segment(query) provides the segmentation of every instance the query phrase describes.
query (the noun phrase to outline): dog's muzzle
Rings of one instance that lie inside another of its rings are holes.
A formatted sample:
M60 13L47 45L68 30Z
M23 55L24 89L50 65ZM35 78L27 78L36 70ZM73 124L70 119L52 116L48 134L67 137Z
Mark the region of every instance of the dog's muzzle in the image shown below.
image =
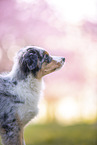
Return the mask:
M56 62L57 65L58 63L59 67L63 66L64 62L65 62L65 58L63 57L52 56L53 61Z

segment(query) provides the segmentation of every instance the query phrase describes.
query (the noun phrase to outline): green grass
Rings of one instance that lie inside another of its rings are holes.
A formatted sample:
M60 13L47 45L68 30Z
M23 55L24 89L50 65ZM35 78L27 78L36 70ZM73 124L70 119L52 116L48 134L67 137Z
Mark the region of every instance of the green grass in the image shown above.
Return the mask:
M85 124L69 126L62 126L55 123L56 124L52 123L54 124L37 125L30 125L27 127L26 128L24 133L26 144L27 145L97 145L97 126L95 125L85 125Z

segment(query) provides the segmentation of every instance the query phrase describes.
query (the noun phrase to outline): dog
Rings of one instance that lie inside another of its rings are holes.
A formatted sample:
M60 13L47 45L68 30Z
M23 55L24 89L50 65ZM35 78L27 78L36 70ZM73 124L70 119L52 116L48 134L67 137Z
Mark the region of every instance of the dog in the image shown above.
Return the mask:
M19 51L16 56L12 70L9 73L0 75L0 133L3 145L25 145L25 142L23 138L23 129L26 124L33 118L37 115L38 111L38 103L42 88L42 77L62 67L65 61L65 57L60 57L50 56L47 51L46 51L42 48L34 46L27 46Z

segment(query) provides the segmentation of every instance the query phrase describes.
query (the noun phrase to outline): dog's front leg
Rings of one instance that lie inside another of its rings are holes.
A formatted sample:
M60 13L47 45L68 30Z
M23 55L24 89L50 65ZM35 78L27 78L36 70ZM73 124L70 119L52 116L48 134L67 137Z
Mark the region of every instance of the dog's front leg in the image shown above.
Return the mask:
M25 145L25 142L22 137L23 136L21 132L19 130L18 132L14 130L13 132L7 132L6 134L4 130L2 130L1 138L2 140L2 144L5 145Z
M1 132L1 137L3 145L25 145L23 138L23 129L21 124L18 118L19 117L17 117L13 119L10 119L14 117L12 116L7 119L9 120L4 121L0 127L0 132L1 130L0 134Z
M24 141L22 136L23 136L22 132L20 131L18 131L18 132L14 130L13 132L7 132L6 134L4 130L2 130L1 138L2 140L2 144L5 145L25 145L25 141ZM14 129L15 129L15 128L14 127Z
M21 141L23 141L23 145L26 145L24 139Z

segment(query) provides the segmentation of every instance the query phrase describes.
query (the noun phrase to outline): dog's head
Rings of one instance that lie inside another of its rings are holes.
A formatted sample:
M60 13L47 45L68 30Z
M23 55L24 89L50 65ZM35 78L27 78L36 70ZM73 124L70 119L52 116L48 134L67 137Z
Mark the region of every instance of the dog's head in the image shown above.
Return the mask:
M34 46L30 46L28 47L27 47L23 49L22 49L18 52L18 56L20 68L22 72L24 72L27 76L27 74L31 73L38 79L42 78L43 76L52 72L60 68L61 68L65 61L65 58L64 57L60 57L50 56L48 53L48 52L41 48Z

